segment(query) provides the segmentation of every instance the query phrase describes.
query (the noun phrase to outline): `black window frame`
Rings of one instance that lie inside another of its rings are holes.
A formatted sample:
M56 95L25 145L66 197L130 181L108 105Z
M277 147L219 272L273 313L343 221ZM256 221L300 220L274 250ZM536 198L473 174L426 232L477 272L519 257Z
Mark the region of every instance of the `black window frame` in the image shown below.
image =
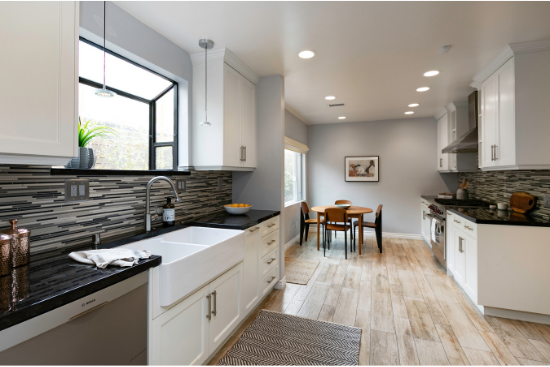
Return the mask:
M156 75L168 81L172 84L151 100L146 99L106 85L106 88L113 91L119 95L137 101L148 104L149 106L149 170L157 170L156 165L156 148L159 147L171 146L173 155L173 170L177 172L178 166L178 124L178 83L175 81L116 53L82 37L79 37L79 40L98 49L123 60L131 64ZM172 142L156 142L156 102L173 89L174 91L174 133ZM95 88L103 88L102 84L79 76L79 83ZM157 169L162 171L167 169Z

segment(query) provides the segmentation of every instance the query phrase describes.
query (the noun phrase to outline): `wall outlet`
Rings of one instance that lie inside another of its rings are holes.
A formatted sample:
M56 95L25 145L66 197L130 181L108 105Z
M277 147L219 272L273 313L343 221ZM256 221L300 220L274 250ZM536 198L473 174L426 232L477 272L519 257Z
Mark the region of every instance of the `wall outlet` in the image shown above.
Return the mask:
M550 207L550 194L544 194L544 206L546 206Z
M65 202L76 202L85 201L89 200L89 179L70 179L65 181Z
M179 193L185 192L187 191L187 187L186 183L187 179L183 178L177 178L176 181L176 191Z

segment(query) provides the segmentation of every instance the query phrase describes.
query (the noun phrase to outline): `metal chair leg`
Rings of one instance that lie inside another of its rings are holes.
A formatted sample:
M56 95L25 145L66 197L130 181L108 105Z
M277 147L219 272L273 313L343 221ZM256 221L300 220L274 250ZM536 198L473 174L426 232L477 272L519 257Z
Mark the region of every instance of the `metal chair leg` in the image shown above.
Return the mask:
M347 261L347 237L346 232L344 232L345 248L345 258Z

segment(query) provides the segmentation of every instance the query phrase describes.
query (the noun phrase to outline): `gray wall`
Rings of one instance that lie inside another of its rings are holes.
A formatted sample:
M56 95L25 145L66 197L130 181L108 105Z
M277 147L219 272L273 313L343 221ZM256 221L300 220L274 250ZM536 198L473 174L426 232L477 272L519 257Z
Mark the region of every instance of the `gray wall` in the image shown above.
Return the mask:
M288 243L299 234L300 208L300 204L298 203L283 208L282 215L282 220L284 223L285 230L283 235L284 241L284 245ZM302 121L286 109L285 112L285 136L307 145L308 143L308 126ZM307 163L307 153L306 155L306 165ZM307 173L306 175L306 181L307 179Z
M282 211L283 207L283 174L284 140L284 78L280 75L261 77L256 87L257 129L257 168L251 172L233 172L233 202L252 203L255 209L262 209ZM284 261L280 261L280 280L276 287L280 289L284 282ZM283 242L284 223L281 219L279 242ZM280 259L284 259L284 245L280 245Z
M106 39L106 47L111 50L127 58L178 82L178 92L180 101L179 108L179 166L189 166L191 147L189 138L191 134L191 115L192 65L189 53L175 44L159 33L150 28L111 2L107 2L106 17L107 32ZM84 1L80 3L80 36L98 44L103 44L103 2Z
M436 119L426 118L391 120L368 122L320 125L313 125L308 128L309 155L308 164L308 202L309 206L333 204L335 200L342 199L352 200L354 205L364 206L375 209L379 204L383 204L383 231L391 233L414 234L421 234L420 211L420 195L432 195L446 191L456 191L457 174L438 174L437 169L437 138ZM377 154L380 158L380 182L344 182L344 156L366 156ZM367 214L365 220L374 221L374 214Z

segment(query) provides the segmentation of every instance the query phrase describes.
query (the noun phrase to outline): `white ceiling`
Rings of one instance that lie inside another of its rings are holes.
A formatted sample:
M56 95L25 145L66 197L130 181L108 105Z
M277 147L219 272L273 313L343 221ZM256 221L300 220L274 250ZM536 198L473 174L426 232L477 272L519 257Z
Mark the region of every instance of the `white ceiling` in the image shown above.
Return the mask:
M509 43L550 39L550 2L152 2L116 2L116 4L190 53L200 52L198 40L206 37L215 41L215 49L227 47L259 76L282 74L285 78L285 99L287 109L309 124L335 123L338 116L347 116L346 122L367 121L434 116L439 108L452 101L465 100L473 90L469 87L472 77L490 62ZM327 94L337 96L336 102L346 102L346 107L328 108L324 98ZM312 60L298 59L298 52L307 49L313 50L318 54ZM440 76L427 78L422 75L426 70L441 70ZM447 44L453 45L448 54L440 54L438 49ZM422 86L429 86L431 90L422 94L414 90ZM419 102L421 106L411 109L406 105ZM405 116L404 111L414 110L416 114Z

